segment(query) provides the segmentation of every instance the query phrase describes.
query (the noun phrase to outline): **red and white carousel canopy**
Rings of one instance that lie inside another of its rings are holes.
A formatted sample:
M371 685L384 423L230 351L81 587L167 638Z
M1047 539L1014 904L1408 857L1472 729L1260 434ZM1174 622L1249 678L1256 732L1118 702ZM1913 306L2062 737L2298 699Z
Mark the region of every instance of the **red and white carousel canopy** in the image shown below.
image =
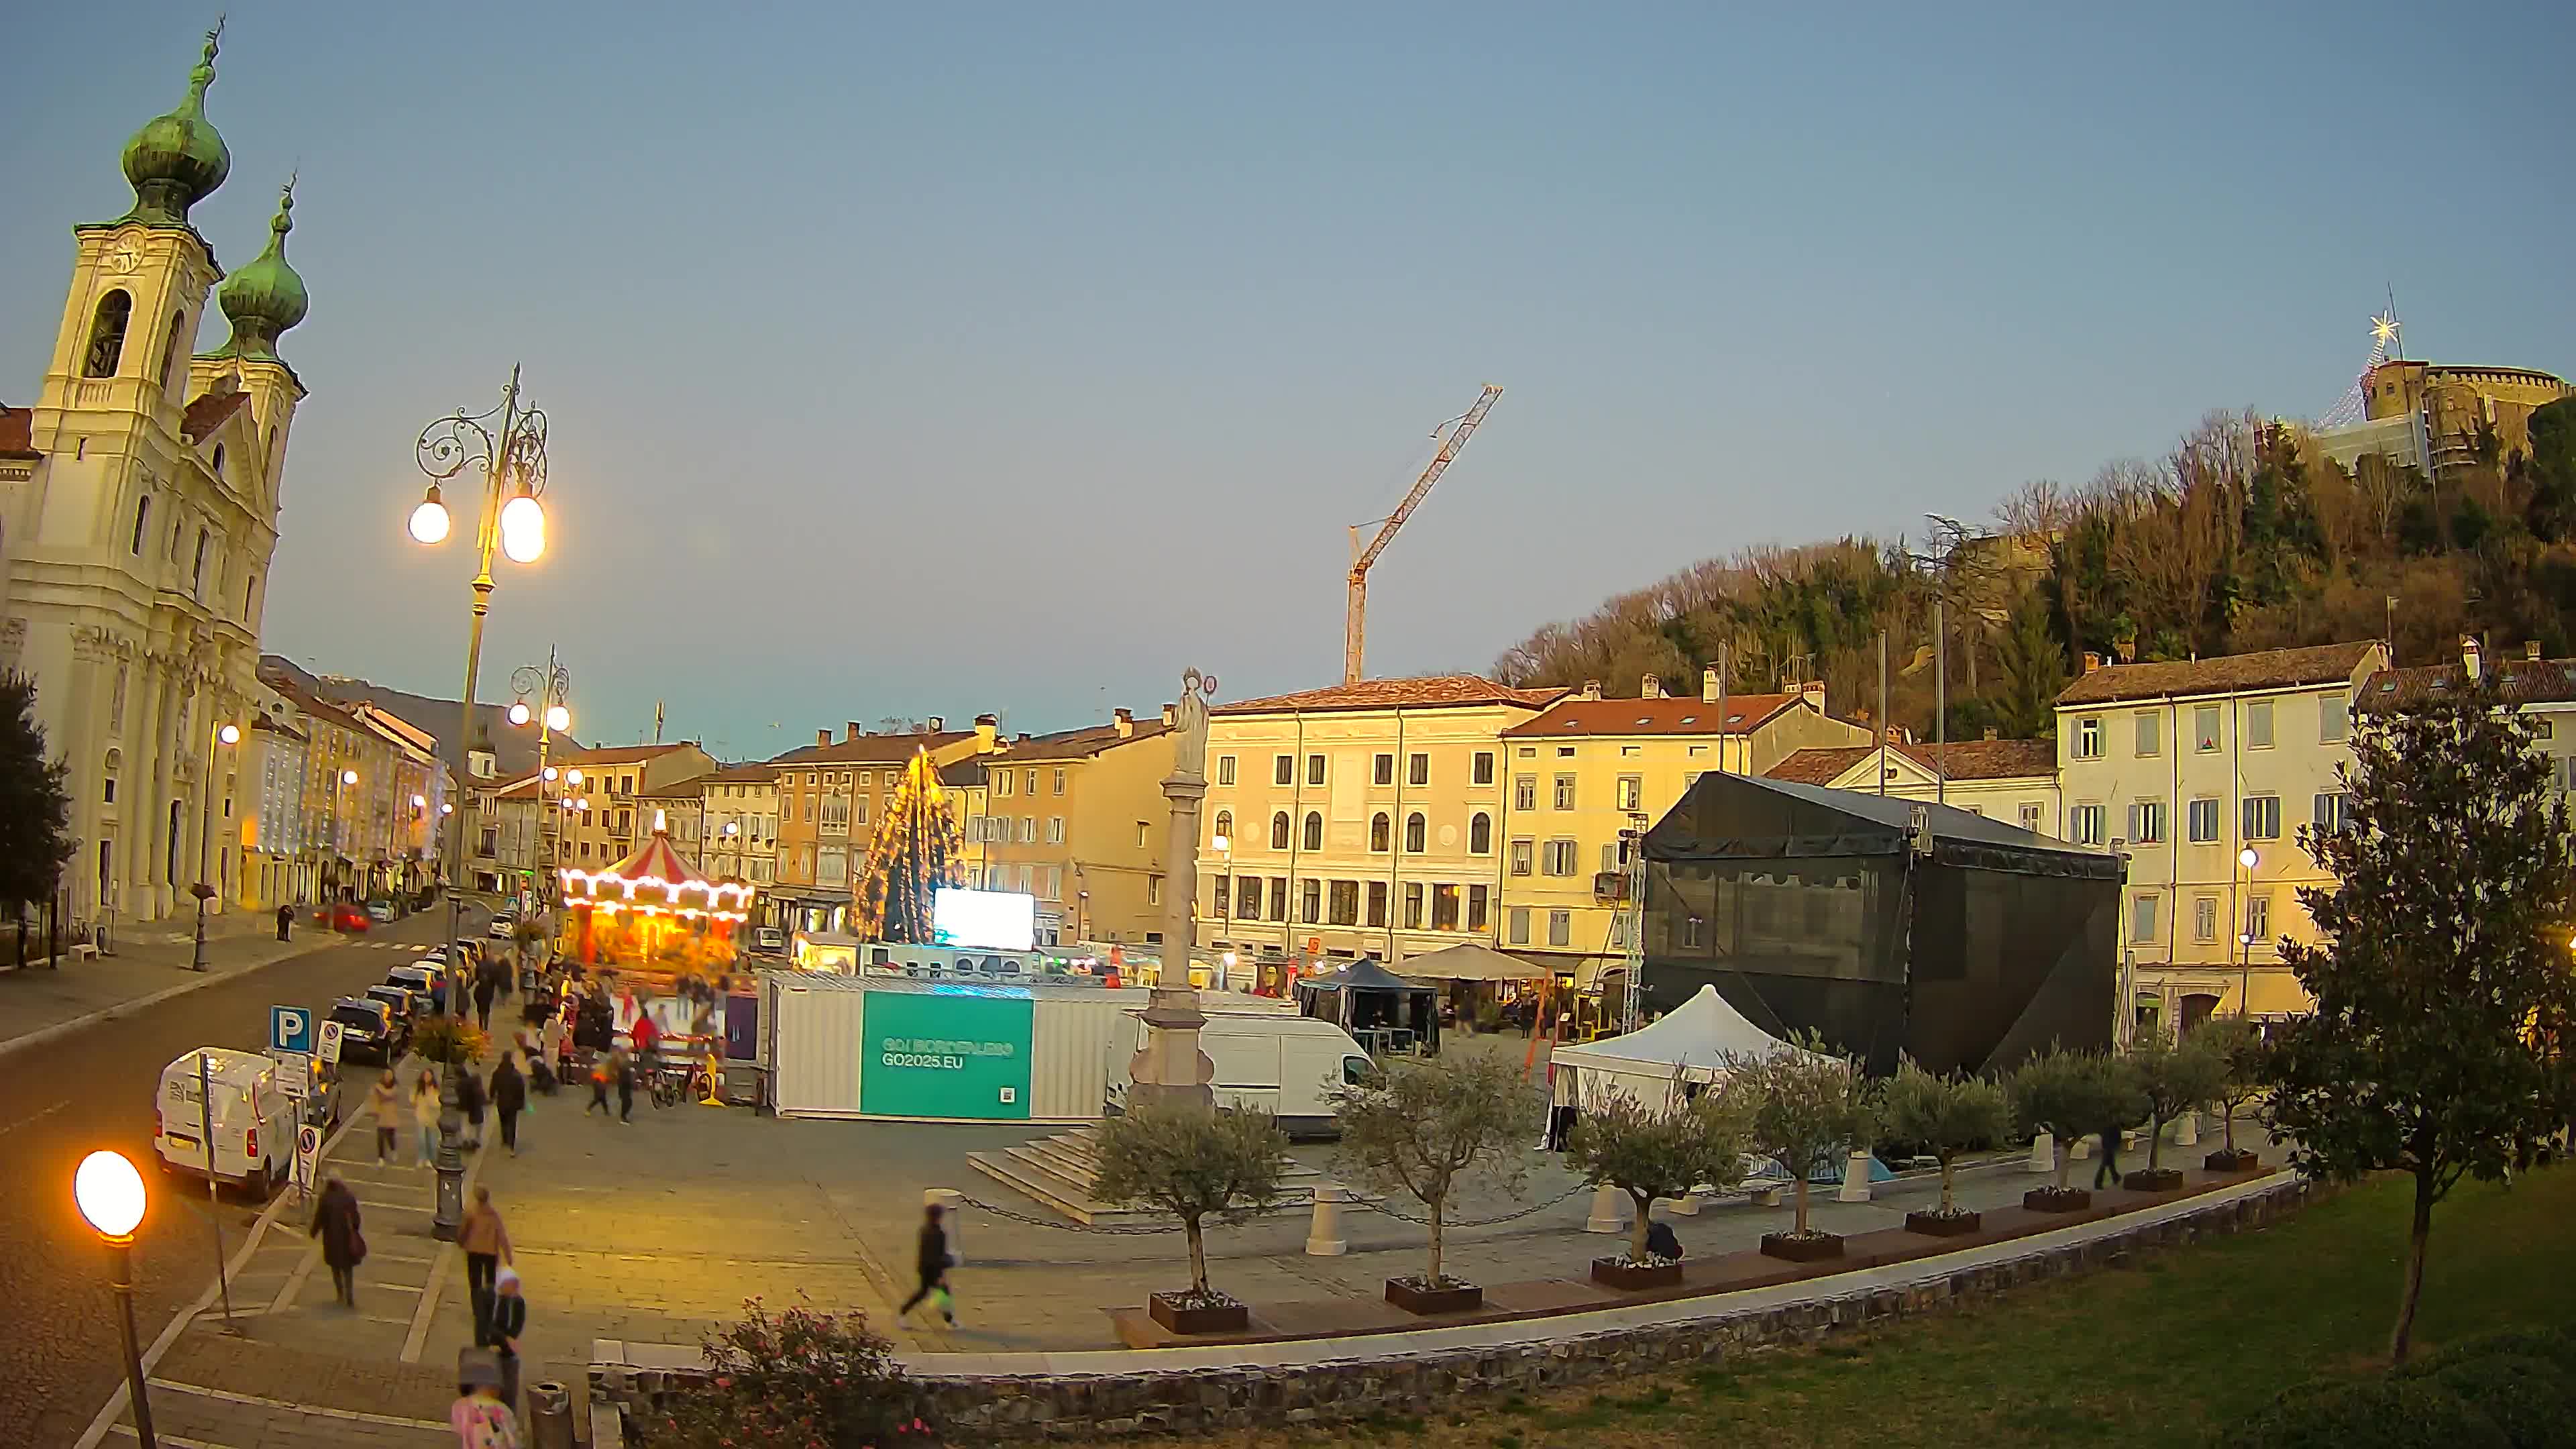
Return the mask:
M558 873L567 904L606 913L629 911L645 915L668 915L736 922L746 920L755 887L740 881L714 881L690 865L671 844L664 830L657 827L651 838L629 856L595 873L564 866Z

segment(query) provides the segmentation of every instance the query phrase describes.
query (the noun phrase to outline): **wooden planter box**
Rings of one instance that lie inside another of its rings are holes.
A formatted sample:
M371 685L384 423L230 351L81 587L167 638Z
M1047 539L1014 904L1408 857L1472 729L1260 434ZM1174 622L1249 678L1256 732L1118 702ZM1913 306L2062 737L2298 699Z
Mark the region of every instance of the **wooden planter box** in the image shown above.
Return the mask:
M1965 1211L1947 1215L1936 1212L1918 1212L1907 1213L1905 1225L1907 1231L1924 1235L1943 1237L1969 1235L1981 1229L1981 1213Z
M1184 1306L1171 1295L1154 1293L1149 1296L1148 1312L1153 1320L1171 1332L1184 1335L1237 1333L1249 1331L1248 1305L1236 1302L1208 1305Z
M2023 1200L2023 1207L2029 1211L2049 1213L2064 1213L2088 1210L2091 1205L2091 1193L2084 1189L2046 1187L2026 1191Z
M2166 1192L2180 1189L2184 1183L2184 1173L2176 1167L2134 1170L2123 1177L2122 1186L2130 1191L2147 1192Z
M1470 1312L1483 1307L1482 1287L1466 1285L1427 1289L1419 1287L1403 1279L1390 1278L1384 1282L1384 1297L1387 1302L1410 1313L1426 1315Z
M1679 1286L1683 1281L1682 1263L1677 1262L1666 1264L1634 1265L1615 1257L1601 1257L1591 1261L1590 1277L1593 1282L1622 1291L1638 1291Z
M1763 1234L1760 1244L1760 1253L1787 1261L1804 1263L1840 1259L1843 1255L1843 1240L1839 1235L1824 1233L1803 1238L1784 1233Z
M2216 1173L2242 1173L2257 1170L2261 1165L2261 1158L2252 1151L2241 1149L2232 1152L2222 1149L2211 1153L2204 1159L2204 1169Z

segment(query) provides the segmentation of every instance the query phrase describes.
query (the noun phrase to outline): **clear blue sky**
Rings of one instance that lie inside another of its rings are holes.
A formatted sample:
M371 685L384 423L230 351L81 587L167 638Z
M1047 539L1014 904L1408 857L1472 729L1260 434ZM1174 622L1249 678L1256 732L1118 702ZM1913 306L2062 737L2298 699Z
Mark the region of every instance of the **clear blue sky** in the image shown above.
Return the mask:
M1348 524L1385 514L1429 451L1424 434L1494 380L1510 391L1374 576L1372 673L1480 668L1534 625L1740 545L1916 527L1926 509L1977 516L2020 483L2158 449L2212 406L2315 415L2343 391L2390 285L2417 356L2572 370L2569 10L2482 6L2471 24L2418 5L2000 6L297 5L235 2L209 110L233 150L232 180L196 214L226 264L248 261L287 169L302 169L292 253L314 303L283 349L307 380L266 627L271 647L320 668L451 693L461 669L467 559L404 544L416 430L442 410L489 403L515 360L554 419L554 557L505 575L492 620L487 682L560 640L579 679L580 735L633 740L665 697L673 730L757 756L849 718L1005 709L1007 728L1047 729L1162 700L1193 663L1238 697L1337 679ZM211 8L95 3L13 15L0 109L10 200L0 212L0 398L31 396L55 334L73 226L126 208L118 147L179 95Z

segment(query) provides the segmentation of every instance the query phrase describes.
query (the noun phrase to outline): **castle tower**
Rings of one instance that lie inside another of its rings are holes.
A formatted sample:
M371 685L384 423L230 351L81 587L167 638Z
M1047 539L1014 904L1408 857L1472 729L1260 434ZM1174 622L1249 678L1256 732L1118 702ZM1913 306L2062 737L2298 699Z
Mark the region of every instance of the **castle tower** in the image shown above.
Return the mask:
M233 340L205 358L193 355L211 291L225 273L189 215L230 173L230 153L205 112L220 33L210 33L180 105L142 126L121 153L135 205L117 220L78 226L62 324L38 397L24 414L26 478L0 488L10 558L0 664L33 674L50 749L66 763L78 852L63 881L69 907L84 919L155 920L173 913L198 877L201 821L213 820L204 876L231 900L240 895L236 799L256 793L248 749L213 745L217 725L250 723L261 610L275 536L286 429L304 389L276 350L276 338L305 314L303 285L283 259L290 201L282 203L268 249L222 291Z

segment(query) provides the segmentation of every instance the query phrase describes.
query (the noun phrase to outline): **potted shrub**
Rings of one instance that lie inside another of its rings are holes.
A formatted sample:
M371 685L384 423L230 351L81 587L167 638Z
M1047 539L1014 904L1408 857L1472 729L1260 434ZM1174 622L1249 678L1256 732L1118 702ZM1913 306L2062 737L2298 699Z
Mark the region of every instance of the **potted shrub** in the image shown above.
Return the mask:
M1150 1107L1101 1122L1096 1140L1099 1169L1095 1191L1102 1202L1151 1206L1179 1219L1187 1242L1194 1285L1186 1293L1149 1295L1148 1312L1162 1327L1179 1334L1242 1332L1250 1326L1247 1306L1209 1286L1203 1231L1207 1218L1231 1224L1271 1206L1278 1198L1287 1139L1267 1113L1188 1106Z
M2107 1113L2115 1110L2114 1085L2097 1057L2054 1047L2024 1064L2012 1077L2007 1091L2016 1116L2023 1125L2051 1133L2057 1145L2054 1185L2028 1191L2022 1200L2026 1209L2043 1212L2075 1212L2091 1207L2090 1192L2069 1185L2073 1143L2090 1132Z
M1334 1092L1342 1134L1335 1160L1346 1177L1383 1192L1402 1192L1420 1201L1429 1212L1428 1258L1424 1274L1385 1280L1385 1300L1415 1314L1466 1312L1482 1306L1481 1288L1443 1272L1445 1207L1462 1180L1473 1174L1515 1190L1526 1173L1525 1143L1538 1103L1511 1060L1498 1056L1393 1059Z
M2260 1029L2242 1016L2212 1018L2195 1031L2192 1040L2215 1056L2221 1068L2212 1101L2221 1116L2223 1146L2205 1157L2204 1169L2220 1173L2248 1172L2262 1166L2258 1154L2237 1147L2232 1126L2239 1110L2262 1089L2265 1045Z
M1748 1126L1742 1094L1712 1089L1687 1100L1677 1076L1664 1105L1650 1107L1625 1092L1613 1094L1599 1109L1581 1114L1568 1141L1568 1162L1590 1186L1613 1185L1630 1196L1635 1212L1627 1254L1593 1259L1591 1279L1607 1286L1632 1291L1680 1284L1683 1260L1658 1256L1649 1250L1651 1204L1658 1198L1677 1198L1704 1184L1724 1192L1742 1179Z
M2223 1063L2196 1040L2178 1043L2160 1032L2137 1044L2127 1055L2130 1075L2149 1122L2147 1167L2124 1176L2123 1185L2133 1191L2164 1192L2182 1187L2182 1170L2162 1168L2160 1158L2163 1126L2188 1111L2193 1111L2216 1096L2224 1073Z
M1942 1076L1927 1071L1909 1058L1901 1061L1898 1073L1886 1089L1882 1106L1884 1128L1895 1136L1920 1145L1939 1161L1941 1197L1936 1209L1907 1213L1906 1230L1934 1236L1964 1235L1980 1230L1981 1214L1958 1207L1955 1201L1955 1165L1958 1155L1972 1146L2002 1140L2011 1132L2013 1114L2005 1091L1990 1081L1968 1076Z
M1762 1056L1730 1055L1728 1092L1743 1094L1751 1144L1756 1152L1779 1161L1794 1181L1795 1220L1792 1232L1764 1234L1760 1249L1765 1255L1801 1262L1841 1257L1842 1237L1810 1227L1810 1176L1819 1162L1869 1139L1872 1113L1867 1084L1855 1062L1824 1051L1822 1041L1811 1034Z

